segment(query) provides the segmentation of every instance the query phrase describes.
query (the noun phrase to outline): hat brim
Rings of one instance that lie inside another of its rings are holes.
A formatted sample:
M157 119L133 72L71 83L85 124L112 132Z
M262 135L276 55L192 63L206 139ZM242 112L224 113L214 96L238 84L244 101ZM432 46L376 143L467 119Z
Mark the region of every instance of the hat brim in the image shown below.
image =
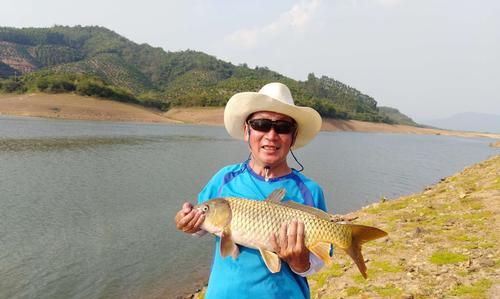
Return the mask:
M317 134L320 131L322 122L321 117L317 111L309 107L304 107L292 105L283 102L263 94L255 92L244 92L233 95L227 103L224 112L224 121L225 127L229 134L234 138L244 140L244 128L246 119L253 113L259 111L269 111L283 114L291 117L298 123L298 131L296 139L292 149L300 148L310 142Z

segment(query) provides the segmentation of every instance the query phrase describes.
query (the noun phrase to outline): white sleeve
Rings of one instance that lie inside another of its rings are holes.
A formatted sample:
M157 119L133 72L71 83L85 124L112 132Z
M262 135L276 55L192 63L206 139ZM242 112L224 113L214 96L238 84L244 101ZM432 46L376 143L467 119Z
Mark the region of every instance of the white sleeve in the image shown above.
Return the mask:
M300 273L294 271L293 268L290 267L291 270L295 273L303 277L306 277L311 275L317 272L319 272L324 265L324 262L318 257L312 253L311 252L309 257L310 263L310 267L307 271Z
M197 237L201 237L205 235L208 232L202 229L200 229L200 230L196 232L191 234L191 235Z

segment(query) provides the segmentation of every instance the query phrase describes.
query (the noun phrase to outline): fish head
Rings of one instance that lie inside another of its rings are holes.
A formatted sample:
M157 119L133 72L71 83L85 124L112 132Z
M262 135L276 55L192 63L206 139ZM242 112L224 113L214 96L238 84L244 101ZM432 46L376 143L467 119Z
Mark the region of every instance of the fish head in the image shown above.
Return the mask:
M211 233L216 235L220 235L225 227L231 222L232 214L230 205L228 201L223 198L217 198L205 202L195 206L195 209L199 210L206 216L201 228Z

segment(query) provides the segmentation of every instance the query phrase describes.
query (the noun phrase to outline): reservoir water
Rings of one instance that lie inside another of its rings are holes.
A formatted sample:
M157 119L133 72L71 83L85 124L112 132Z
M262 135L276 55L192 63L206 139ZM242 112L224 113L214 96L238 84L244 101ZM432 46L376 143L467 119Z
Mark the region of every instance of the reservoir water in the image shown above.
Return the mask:
M194 238L176 231L173 218L184 201L194 202L198 192L220 167L245 160L248 154L247 144L230 138L222 127L49 120L32 118L0 117L0 298L172 298L192 290L208 276L212 255L213 237ZM345 213L377 201L383 196L391 198L421 191L425 187L461 170L465 167L499 153L498 149L488 147L489 139L421 135L321 132L311 144L295 153L305 168L304 173L322 185L330 212Z

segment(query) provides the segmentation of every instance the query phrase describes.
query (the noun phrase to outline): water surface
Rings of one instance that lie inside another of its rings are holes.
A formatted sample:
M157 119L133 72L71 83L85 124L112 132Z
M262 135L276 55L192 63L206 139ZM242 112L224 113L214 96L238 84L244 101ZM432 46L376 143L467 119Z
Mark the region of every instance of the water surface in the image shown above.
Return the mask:
M32 118L0 117L0 298L133 298L174 297L192 289L208 274L212 252L212 239L207 237L196 239L175 231L173 217L184 201L194 202L198 192L221 166L244 161L248 155L247 144L229 138L224 129L219 127L49 120ZM385 197L392 198L420 191L426 186L499 152L488 146L490 139L460 138L444 136L323 132L309 145L295 153L305 168L304 173L322 185L330 210L336 213L345 213Z

